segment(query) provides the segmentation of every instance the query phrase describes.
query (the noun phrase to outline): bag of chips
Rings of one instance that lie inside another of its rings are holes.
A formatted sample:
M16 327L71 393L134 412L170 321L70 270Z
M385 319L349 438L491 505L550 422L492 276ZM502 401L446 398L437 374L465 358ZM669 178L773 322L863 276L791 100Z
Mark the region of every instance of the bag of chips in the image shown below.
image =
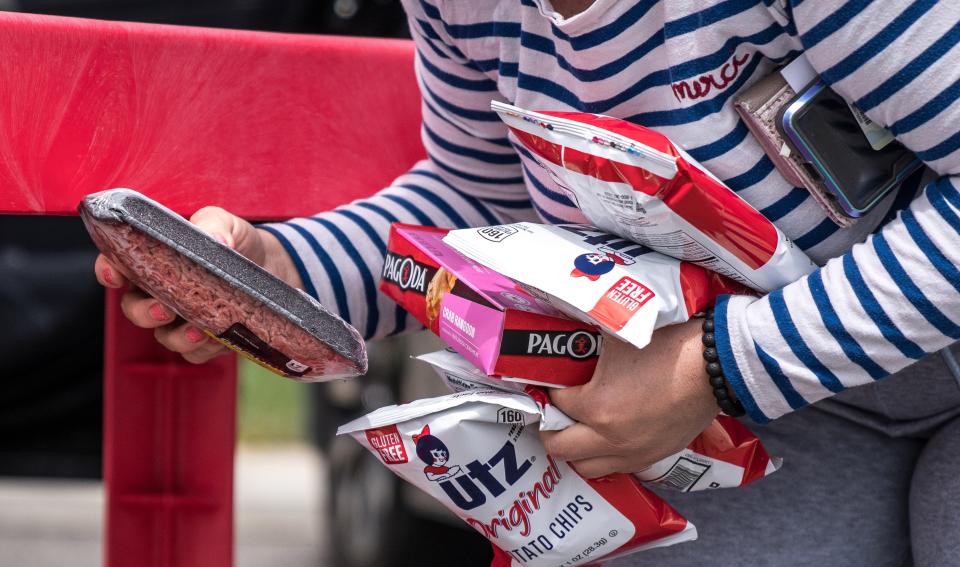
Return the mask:
M443 239L444 243L485 267L519 283L534 296L545 299L567 315L595 325L640 348L648 344L654 329L686 321L712 304L718 295L726 293L753 293L748 288L708 269L658 253L647 247L589 226L568 224L546 225L525 222L506 225L450 231Z
M562 192L568 195L593 225L672 257L698 264L761 291L772 291L796 280L815 269L815 264L771 222L661 133L626 121L606 116L579 112L535 112L494 101L492 106L509 128L516 140L530 151Z
M341 427L337 434L349 434L375 455L393 472L438 500L494 544L496 558L493 565L534 567L583 566L642 550L696 539L696 529L664 501L644 487L633 475L619 474L592 480L581 478L568 464L547 455L537 433L541 410L529 395L480 389L400 405L385 407Z

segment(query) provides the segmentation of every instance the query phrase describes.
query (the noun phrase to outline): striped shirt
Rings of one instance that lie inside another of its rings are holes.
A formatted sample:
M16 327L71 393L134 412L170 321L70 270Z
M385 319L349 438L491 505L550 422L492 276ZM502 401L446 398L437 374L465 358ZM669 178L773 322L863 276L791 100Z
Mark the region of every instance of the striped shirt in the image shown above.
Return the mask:
M764 422L851 387L875 381L960 338L960 193L960 2L926 0L600 0L568 20L553 12L546 0L474 1L404 0L417 50L416 70L423 97L422 139L429 157L375 196L314 217L267 225L292 255L308 290L371 338L399 332L411 323L406 315L376 290L389 224L394 221L460 227L539 219L546 222L585 222L583 215L507 131L489 107L492 98L530 109L589 111L623 118L665 133L775 223L823 268L763 298L739 296L721 298L716 310L718 350L728 379L754 420ZM929 166L849 229L840 229L825 216L805 190L787 184L732 108L732 97L802 51L835 91L892 131Z

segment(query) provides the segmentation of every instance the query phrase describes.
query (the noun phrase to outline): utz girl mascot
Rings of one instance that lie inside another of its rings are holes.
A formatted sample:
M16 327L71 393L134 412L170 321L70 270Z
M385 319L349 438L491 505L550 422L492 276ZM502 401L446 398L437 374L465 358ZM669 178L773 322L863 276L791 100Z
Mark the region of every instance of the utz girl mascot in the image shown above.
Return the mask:
M598 280L601 276L606 274L613 270L616 265L630 265L635 262L631 259L625 258L614 252L608 251L601 249L600 251L583 254L575 258L574 263L575 267L572 271L570 275L574 277L585 277L593 281Z
M428 465L424 468L424 473L428 480L435 482L440 482L460 474L462 469L458 466L450 467L446 466L450 455L449 450L439 438L430 434L429 424L422 429L421 434L416 434L411 437L416 445L416 452L421 461Z

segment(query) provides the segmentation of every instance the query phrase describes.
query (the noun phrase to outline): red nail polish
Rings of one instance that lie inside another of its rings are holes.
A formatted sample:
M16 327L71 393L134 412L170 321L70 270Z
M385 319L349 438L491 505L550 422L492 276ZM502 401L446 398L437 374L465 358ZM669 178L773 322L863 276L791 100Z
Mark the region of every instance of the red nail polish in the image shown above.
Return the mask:
M169 315L161 304L155 303L148 310L150 315L157 321L166 321L170 319Z
M198 343L204 340L205 336L198 328L191 326L185 327L184 333L188 341L192 343Z
M115 281L114 276L110 268L105 268L102 272L102 277L105 283L110 286L114 286L116 285Z

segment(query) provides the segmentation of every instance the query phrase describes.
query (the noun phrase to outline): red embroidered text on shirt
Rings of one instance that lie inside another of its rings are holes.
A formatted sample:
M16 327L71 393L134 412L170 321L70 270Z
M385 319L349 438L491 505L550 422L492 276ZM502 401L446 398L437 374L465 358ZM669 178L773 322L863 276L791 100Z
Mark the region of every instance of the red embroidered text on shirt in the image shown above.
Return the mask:
M723 90L736 80L740 73L744 64L748 62L751 54L744 54L739 57L735 55L719 69L691 80L672 83L672 90L678 101L699 99L705 97L715 89L719 91Z

